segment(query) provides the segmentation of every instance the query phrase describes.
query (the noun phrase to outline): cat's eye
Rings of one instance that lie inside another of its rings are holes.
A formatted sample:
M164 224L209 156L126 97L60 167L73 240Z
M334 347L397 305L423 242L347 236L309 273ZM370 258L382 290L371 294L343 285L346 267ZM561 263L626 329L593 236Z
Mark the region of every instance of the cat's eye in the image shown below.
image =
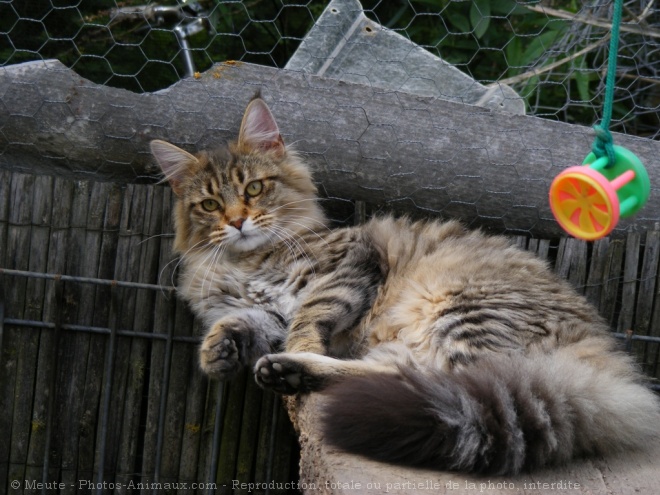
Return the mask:
M206 199L201 203L203 208L203 209L209 212L213 212L219 208L219 204L216 200L210 199Z
M259 180L255 180L257 181L253 181L248 184L245 191L248 196L254 197L258 195L262 192L263 188L263 183Z

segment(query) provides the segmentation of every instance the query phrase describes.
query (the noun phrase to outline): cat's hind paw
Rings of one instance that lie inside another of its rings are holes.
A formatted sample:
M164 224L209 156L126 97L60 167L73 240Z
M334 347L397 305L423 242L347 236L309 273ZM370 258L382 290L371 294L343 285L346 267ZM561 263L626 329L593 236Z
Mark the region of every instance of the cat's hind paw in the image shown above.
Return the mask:
M267 355L259 359L254 368L255 377L257 384L263 388L270 389L278 393L286 395L292 395L298 393L306 393L321 389L324 381L310 373L309 367L302 356L294 354L281 353L283 354L273 354Z

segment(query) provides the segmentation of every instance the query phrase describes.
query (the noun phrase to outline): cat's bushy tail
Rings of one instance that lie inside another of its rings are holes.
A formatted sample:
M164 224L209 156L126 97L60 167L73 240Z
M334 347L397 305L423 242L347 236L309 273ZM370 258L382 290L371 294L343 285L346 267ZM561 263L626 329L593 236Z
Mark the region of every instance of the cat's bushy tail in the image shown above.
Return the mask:
M327 389L327 406L323 415L324 437L329 444L346 451L397 464L492 474L512 474L546 465L562 463L575 456L594 453L602 454L651 444L656 440L660 426L660 410L656 395L638 382L635 373L621 370L629 369L626 356L611 356L620 366L599 370L570 356L556 352L533 359L513 356L485 359L473 368L454 373L431 372L427 373L402 369L399 374L375 374L347 379Z

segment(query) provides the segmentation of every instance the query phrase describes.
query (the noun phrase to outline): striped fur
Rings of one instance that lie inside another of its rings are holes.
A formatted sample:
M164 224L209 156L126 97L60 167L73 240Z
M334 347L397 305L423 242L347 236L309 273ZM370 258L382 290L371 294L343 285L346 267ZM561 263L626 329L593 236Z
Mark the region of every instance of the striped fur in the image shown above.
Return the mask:
M558 279L539 259L510 245L506 239L469 231L455 222L419 221L383 217L359 227L330 230L320 208L309 170L294 152L285 148L273 116L258 96L248 105L237 141L217 150L192 155L160 140L151 148L177 196L175 249L181 254L180 292L208 328L200 350L200 367L212 377L225 380L245 366L254 367L257 383L284 394L322 392L328 400L323 420L326 441L336 447L384 461L505 475L565 461L579 455L642 447L656 438L660 416L657 398L643 386L629 358L617 350L606 325L593 308L564 281Z

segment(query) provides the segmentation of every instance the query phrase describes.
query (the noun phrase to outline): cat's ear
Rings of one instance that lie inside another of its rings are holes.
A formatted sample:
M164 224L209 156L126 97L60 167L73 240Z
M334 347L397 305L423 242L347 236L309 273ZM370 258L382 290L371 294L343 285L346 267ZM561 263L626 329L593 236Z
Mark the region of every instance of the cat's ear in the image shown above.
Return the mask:
M199 162L196 157L172 144L159 140L153 140L150 144L151 151L171 186L174 193L178 196L182 193L181 186L182 182L185 177L193 172L195 167Z
M279 154L284 154L285 150L285 146L277 124L270 110L264 101L260 98L256 97L249 103L244 115L240 129L238 141L240 146L256 149L263 151L274 151Z

